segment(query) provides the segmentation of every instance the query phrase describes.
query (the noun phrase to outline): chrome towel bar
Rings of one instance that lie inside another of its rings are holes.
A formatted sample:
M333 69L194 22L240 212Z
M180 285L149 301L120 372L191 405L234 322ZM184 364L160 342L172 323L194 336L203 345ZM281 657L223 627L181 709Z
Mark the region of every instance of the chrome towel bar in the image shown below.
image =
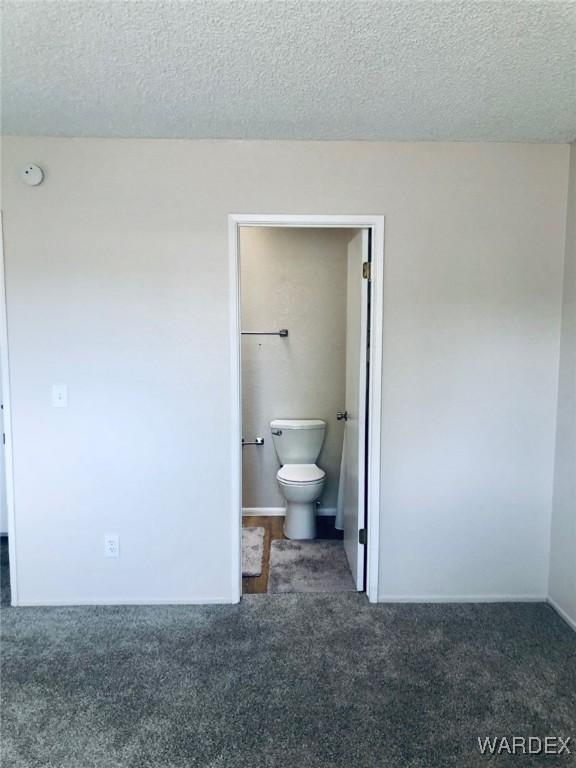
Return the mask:
M242 331L240 335L258 335L277 336L284 337L282 338L288 337L288 329L280 329L279 331L269 332L260 332L254 331L250 332L246 331Z

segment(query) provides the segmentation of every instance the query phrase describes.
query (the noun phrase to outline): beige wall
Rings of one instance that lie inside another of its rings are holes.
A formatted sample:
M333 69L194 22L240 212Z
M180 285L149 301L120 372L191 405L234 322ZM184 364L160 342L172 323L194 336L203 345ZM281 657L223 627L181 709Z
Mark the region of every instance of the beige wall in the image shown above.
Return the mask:
M6 138L3 143L3 196L17 529L18 578L23 602L109 602L230 600L239 581L232 567L233 525L230 484L232 469L228 213L372 213L386 215L384 292L382 480L380 596L386 599L545 596L547 590L569 147L529 144L178 141ZM46 171L45 183L33 189L22 184L19 171L29 162L38 162ZM49 403L52 383L69 385L69 408L55 410ZM103 558L103 535L118 532L122 556L117 561Z
M240 241L242 328L246 330L271 330L288 328L289 338L267 337L242 337L243 435L248 440L258 435L266 438L264 447L246 447L243 452L243 507L284 507L284 500L277 487L276 474L279 465L271 438L269 424L272 418L321 418L327 422L326 438L318 464L327 472L327 481L321 501L322 507L336 508L344 423L336 421L336 412L345 408L347 244L353 234L346 230L259 228L242 228Z
M550 595L576 627L576 145L572 144L571 151L564 279L560 365L556 442L554 501L552 522L550 577Z

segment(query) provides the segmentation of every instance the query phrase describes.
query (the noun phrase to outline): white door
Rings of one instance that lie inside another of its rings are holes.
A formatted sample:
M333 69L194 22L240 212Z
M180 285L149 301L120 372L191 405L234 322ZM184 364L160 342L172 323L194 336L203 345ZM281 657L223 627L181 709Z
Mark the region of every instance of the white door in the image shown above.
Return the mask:
M6 534L8 530L5 477L5 448L3 438L3 407L0 411L0 534ZM2 400L1 387L0 388L0 401ZM0 382L1 380L1 368L0 370Z
M344 548L357 589L361 591L364 587L364 545L359 542L359 531L364 528L365 504L366 383L368 295L368 280L363 278L363 263L369 261L369 230L360 230L349 243L348 250L346 367L346 392L345 405L346 415L343 465L344 471L343 496L344 500Z

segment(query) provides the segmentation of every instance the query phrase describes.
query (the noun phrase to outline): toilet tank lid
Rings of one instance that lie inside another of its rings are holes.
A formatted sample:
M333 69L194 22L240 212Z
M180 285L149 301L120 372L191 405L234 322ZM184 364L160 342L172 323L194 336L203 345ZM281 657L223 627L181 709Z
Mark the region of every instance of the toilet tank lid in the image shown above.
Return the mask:
M318 429L325 428L325 423L323 420L315 419L276 419L270 422L271 429Z

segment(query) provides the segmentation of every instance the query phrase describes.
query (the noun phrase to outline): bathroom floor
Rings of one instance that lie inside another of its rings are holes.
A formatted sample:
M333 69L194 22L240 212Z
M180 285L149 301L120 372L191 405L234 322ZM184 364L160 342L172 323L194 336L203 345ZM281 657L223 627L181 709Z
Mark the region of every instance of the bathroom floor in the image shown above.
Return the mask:
M259 526L265 529L263 566L261 575L256 577L242 577L242 588L243 594L265 594L267 590L269 571L271 542L276 539L285 539L283 532L284 517L279 516L245 516L242 520L243 527ZM317 521L317 539L328 540L343 539L343 532L335 529L333 516L318 516Z

